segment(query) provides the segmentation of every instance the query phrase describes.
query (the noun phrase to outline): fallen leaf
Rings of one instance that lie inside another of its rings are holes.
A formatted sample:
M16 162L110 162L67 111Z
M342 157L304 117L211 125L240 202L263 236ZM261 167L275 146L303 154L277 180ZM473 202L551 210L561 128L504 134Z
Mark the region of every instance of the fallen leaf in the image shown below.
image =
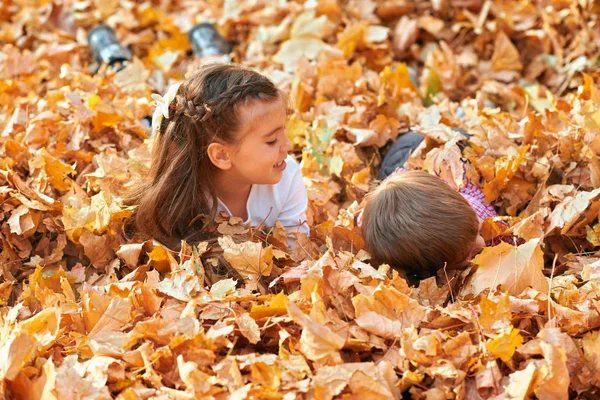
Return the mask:
M257 324L253 318L249 314L245 313L236 318L236 322L240 331L244 337L246 337L251 344L256 344L260 339L260 333L259 328Z
M523 67L520 61L519 52L515 47L508 36L501 30L496 36L496 40L494 46L494 52L491 61L493 71L506 70L521 70Z
M500 333L487 342L486 346L491 355L499 358L503 361L506 362L511 359L517 347L521 346L523 343L523 337L520 335L519 330L511 326L509 326L506 330Z
M589 192L582 192L578 193L573 197L567 197L559 204L554 208L549 217L550 222L545 234L548 234L560 228L561 235L569 234L570 231L576 231L578 227L583 227L593 221L597 216L600 209L600 188Z
M213 297L220 298L224 297L232 293L236 290L237 281L230 278L228 279L223 279L215 283L211 286L210 293Z
M469 295L477 295L486 289L494 290L499 286L509 294L517 296L529 287L544 293L548 291L547 278L541 273L544 266L542 253L539 239L533 239L519 246L513 246L507 243L503 242L496 246L484 249L482 253L475 257L472 262L478 266L470 280L460 293L462 297Z
M272 261L273 257L273 247L269 246L263 249L261 243L251 242L247 242L236 244L230 236L226 236L218 239L220 245L224 252L223 256L239 274L246 278L250 275L265 276L270 275L273 267Z
M293 320L303 328L300 338L300 349L307 358L311 360L316 361L335 353L343 347L346 341L345 339L332 331L327 327L315 321L303 313L297 305L288 300L287 305L288 313Z
M250 312L250 316L256 320L264 318L283 315L287 313L286 299L287 299L282 291L275 296L271 298L268 305L253 304Z
M513 372L509 376L509 382L506 388L507 393L511 399L520 400L525 400L530 398L532 393L532 387L536 372L535 364L529 363L525 369Z
M0 377L4 380L11 380L15 378L33 351L35 342L27 332L18 332L14 331L3 337L0 343L0 355L3 361L0 365Z

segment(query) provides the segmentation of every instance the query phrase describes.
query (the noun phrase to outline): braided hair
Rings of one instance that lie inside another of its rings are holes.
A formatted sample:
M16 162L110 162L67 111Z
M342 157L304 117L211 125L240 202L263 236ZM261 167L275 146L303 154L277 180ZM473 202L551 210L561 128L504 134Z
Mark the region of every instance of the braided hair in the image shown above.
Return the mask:
M175 249L182 240L196 240L202 237L203 221L201 215L214 218L217 208L217 199L214 188L214 177L217 170L207 155L207 147L216 140L234 144L240 139L238 134L241 130L238 112L239 106L251 101L271 102L281 99L281 93L269 79L255 70L235 64L208 64L184 80L171 104L169 118L163 119L154 139L151 165L148 175L125 199L125 204L137 206L128 224L129 232L142 239L153 238Z

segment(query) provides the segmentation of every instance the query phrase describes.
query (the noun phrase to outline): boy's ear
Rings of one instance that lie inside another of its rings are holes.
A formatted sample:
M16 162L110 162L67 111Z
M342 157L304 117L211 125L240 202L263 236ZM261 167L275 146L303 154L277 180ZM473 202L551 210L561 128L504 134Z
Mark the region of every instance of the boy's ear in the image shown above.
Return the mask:
M228 170L232 167L231 158L229 153L229 149L224 145L220 143L213 142L208 146L207 151L208 156L213 164L220 169L224 170Z

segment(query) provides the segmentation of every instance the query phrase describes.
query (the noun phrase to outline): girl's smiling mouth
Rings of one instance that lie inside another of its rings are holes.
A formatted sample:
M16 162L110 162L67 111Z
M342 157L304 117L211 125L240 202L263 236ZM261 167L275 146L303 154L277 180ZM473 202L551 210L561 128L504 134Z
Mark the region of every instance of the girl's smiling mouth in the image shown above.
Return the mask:
M280 162L274 165L274 169L283 171L285 168L286 167L286 163L285 159Z

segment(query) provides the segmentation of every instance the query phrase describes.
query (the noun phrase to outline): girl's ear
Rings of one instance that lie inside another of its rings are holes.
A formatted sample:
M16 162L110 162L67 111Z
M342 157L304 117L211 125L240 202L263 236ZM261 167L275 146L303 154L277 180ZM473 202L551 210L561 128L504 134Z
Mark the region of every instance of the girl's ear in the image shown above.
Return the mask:
M220 143L213 142L208 146L207 151L208 156L213 164L220 169L225 170L230 169L232 165L231 160L229 149L224 145Z

